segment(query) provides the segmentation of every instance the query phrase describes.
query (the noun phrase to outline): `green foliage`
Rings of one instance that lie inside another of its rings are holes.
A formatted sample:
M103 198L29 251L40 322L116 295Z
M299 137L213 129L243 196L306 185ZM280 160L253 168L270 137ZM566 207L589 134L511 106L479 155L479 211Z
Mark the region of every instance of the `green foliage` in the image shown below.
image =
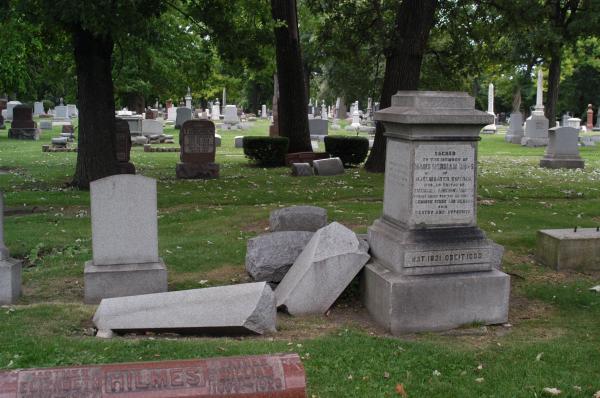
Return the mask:
M289 139L286 137L274 137L252 136L244 136L243 143L244 154L250 159L256 161L259 165L266 166L280 166L284 164L289 145Z
M369 150L369 141L366 137L348 136L326 136L324 139L326 152L330 154L331 156L340 158L345 166L355 166L361 164L365 160Z

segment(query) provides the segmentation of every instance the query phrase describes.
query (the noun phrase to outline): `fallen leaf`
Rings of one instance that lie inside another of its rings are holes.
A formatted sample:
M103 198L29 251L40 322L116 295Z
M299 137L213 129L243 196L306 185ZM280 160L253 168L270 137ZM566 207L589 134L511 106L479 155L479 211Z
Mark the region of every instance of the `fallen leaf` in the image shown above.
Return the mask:
M483 365L481 364L480 363L477 367L477 370L480 371L483 369Z
M589 289L590 291L594 291L598 293L600 293L600 285L596 285L598 286L595 286Z
M383 378L384 377L386 379L388 379L390 376L389 372L384 372Z
M478 383L480 383L484 382L484 378L480 377L482 378L477 378L474 380Z
M600 398L600 390L598 391L594 394L592 398Z
M543 393L547 395L556 396L560 395L562 392L562 391L556 388L552 387L553 388L546 387L543 389Z
M540 353L538 353L535 359L536 361L540 361L544 353L542 352Z
M433 372L433 376L441 376L441 372L437 371L439 370L434 370Z
M403 397L407 397L408 396L406 392L403 384L397 384L395 390L397 394Z

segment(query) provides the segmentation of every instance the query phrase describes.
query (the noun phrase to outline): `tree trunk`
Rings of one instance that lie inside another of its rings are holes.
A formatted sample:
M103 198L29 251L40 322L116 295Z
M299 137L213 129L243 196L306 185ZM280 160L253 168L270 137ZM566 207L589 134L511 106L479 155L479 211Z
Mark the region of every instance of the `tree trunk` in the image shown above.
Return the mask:
M551 126L554 126L556 119L556 110L558 99L561 70L561 58L562 48L557 48L551 52L551 58L549 68L548 84L547 99L545 109L545 114Z
M144 95L140 93L133 92L127 94L127 108L131 111L133 111L139 114L143 114L145 111L145 100Z
M312 151L308 126L308 102L298 30L296 0L271 0L271 6L273 19L280 24L275 27L276 54L277 72L279 88L279 111L278 115L279 135L289 137L289 153L295 152Z
M429 36L433 23L437 0L403 0L397 9L394 35L391 42L391 47L386 50L386 64L380 102L380 110L391 106L391 98L398 90L417 90L420 78L421 65ZM365 165L366 170L373 172L385 172L386 141L383 124L379 122L376 125L376 131L374 143Z
M74 53L78 86L79 123L77 164L72 184L83 189L88 189L91 181L119 173L119 169L116 154L115 119L115 108L112 77L112 62L113 42L111 37L97 37L77 26L73 32Z

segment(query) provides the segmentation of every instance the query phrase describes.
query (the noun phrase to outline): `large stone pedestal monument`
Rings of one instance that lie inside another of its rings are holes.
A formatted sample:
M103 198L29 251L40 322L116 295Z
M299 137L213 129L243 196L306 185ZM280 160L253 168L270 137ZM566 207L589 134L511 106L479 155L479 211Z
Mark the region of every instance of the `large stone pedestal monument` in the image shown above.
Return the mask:
M543 95L543 79L542 70L538 69L537 89L536 104L535 109L532 113L531 118L527 121L525 129L525 134L521 142L522 146L536 147L548 145L548 138L549 120L544 116Z
M163 292L167 291L167 268L158 254L157 201L156 180L146 177L127 174L120 174L93 181L90 185L93 259L85 264L84 275L84 294L86 303L98 303L104 298L118 297Z
M3 224L4 212L4 195L0 190L0 305L8 304L12 304L16 302L20 296L21 290L21 275L22 263L21 261L10 257L8 248L4 245L4 228Z
M393 96L391 107L375 113L375 120L383 122L386 128L387 148L383 216L369 228L369 242L373 259L366 267L363 276L363 299L368 310L376 321L394 334L422 331L444 330L475 322L491 324L507 322L510 284L509 276L499 270L503 248L489 240L476 224L476 183L477 145L481 128L494 120L491 115L474 109L474 99L465 93L403 91Z

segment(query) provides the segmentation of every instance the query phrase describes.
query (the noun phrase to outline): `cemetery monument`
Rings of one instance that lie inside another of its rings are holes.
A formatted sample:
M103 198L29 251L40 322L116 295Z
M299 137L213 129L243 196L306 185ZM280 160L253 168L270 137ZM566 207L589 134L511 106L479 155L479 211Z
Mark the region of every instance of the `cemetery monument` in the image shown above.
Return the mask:
M548 136L549 120L544 116L543 95L543 80L542 69L538 68L538 73L536 99L536 104L535 109L532 113L531 119L526 122L525 134L520 145L532 147L544 146L548 145Z
M216 148L215 131L215 126L213 122L208 120L188 120L183 125L180 132L179 141L181 149L180 152L180 158L181 162L176 165L176 172L177 178L188 179L210 179L219 177L219 166L215 161Z
M0 305L13 304L17 301L21 293L21 275L22 261L10 257L8 248L4 245L4 193L0 191Z

